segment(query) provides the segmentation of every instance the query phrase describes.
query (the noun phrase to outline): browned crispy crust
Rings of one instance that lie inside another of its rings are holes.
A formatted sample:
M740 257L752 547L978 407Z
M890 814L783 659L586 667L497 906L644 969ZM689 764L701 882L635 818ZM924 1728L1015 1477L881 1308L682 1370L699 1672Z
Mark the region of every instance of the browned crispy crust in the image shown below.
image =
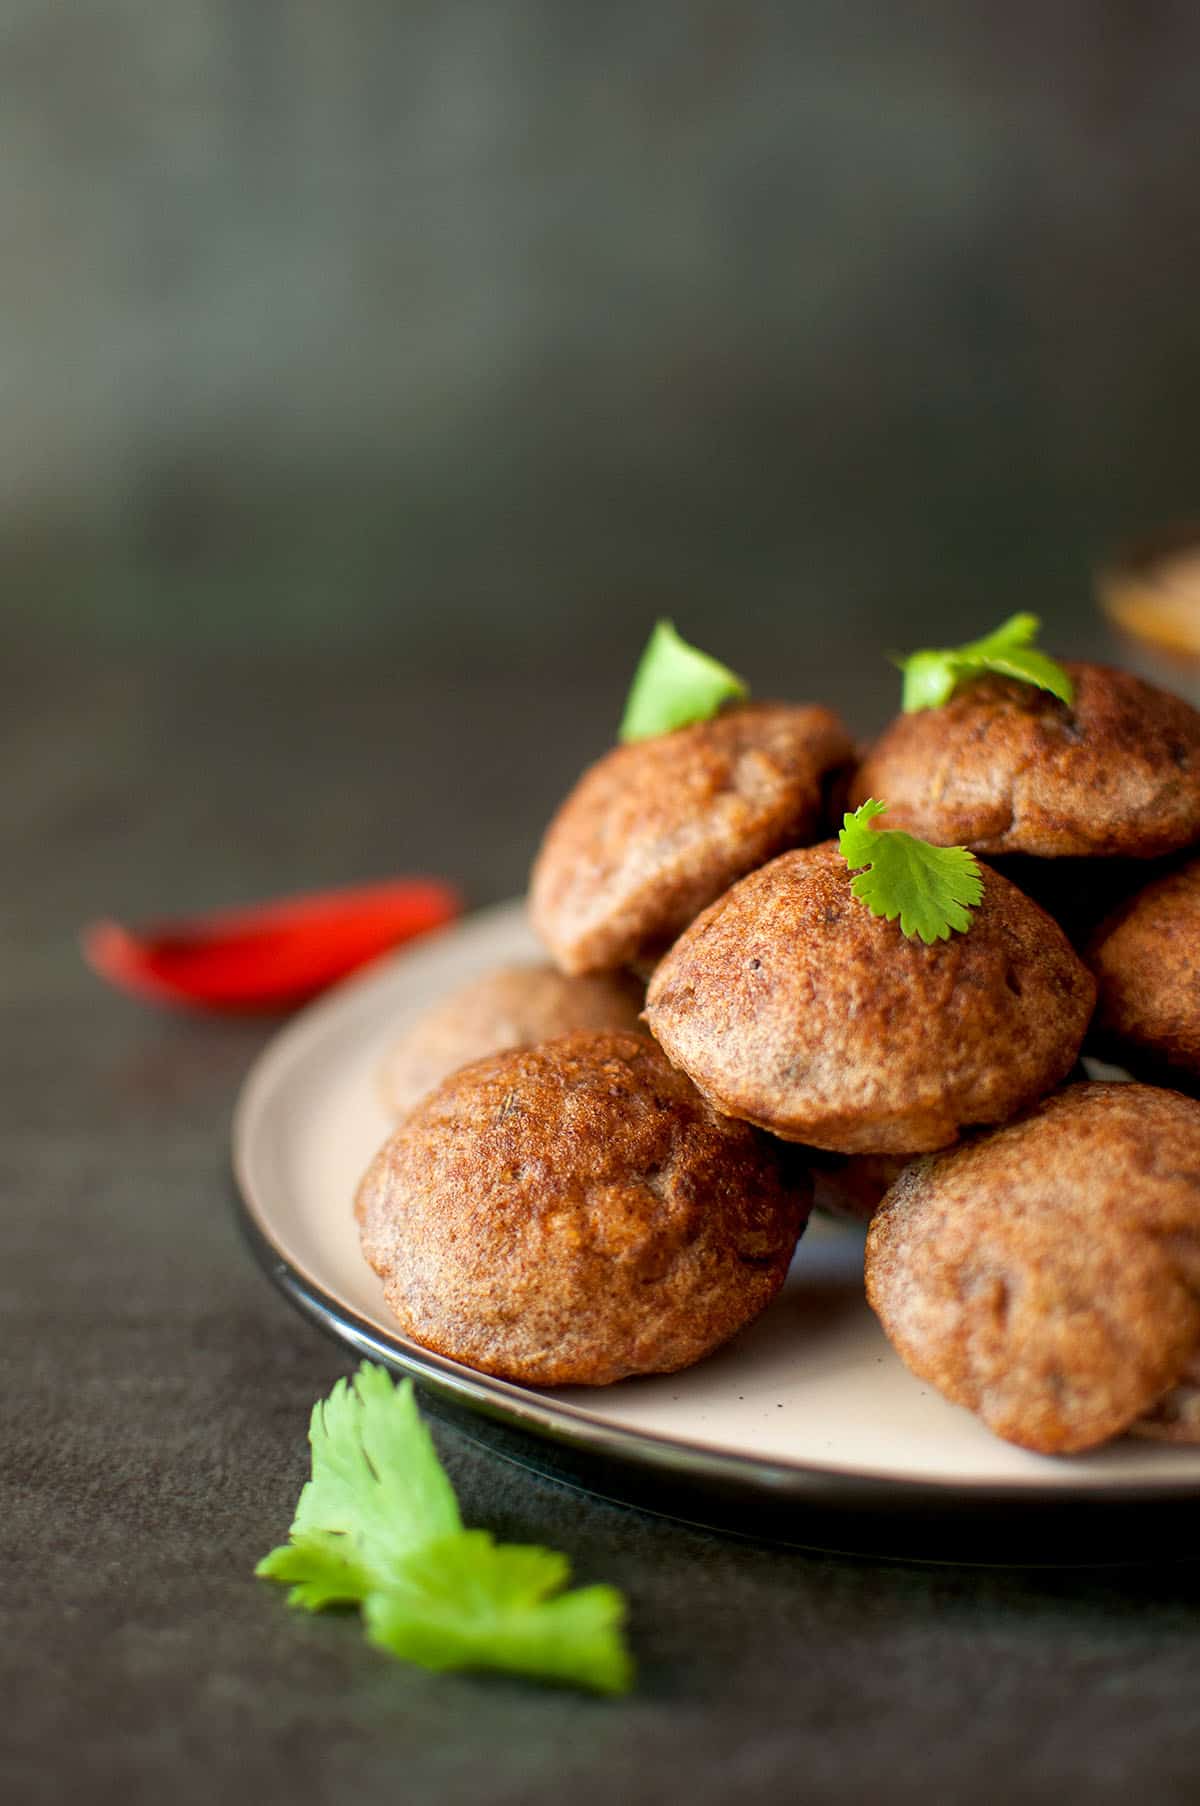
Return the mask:
M380 1072L380 1091L386 1109L399 1118L451 1073L474 1061L507 1048L533 1045L576 1031L626 1029L637 1033L645 988L625 973L568 977L550 965L529 963L493 970L459 988L424 1012L387 1053Z
M808 1206L808 1187L764 1137L716 1116L648 1038L630 1033L580 1034L485 1059L452 1076L414 1110L375 1158L355 1202L363 1249L404 1332L424 1346L492 1374L535 1385L604 1385L638 1373L675 1371L701 1359L764 1310L783 1282Z
M823 707L763 703L746 705L669 734L614 748L585 773L553 818L532 871L530 903L533 926L562 969L573 974L652 962L688 922L739 876L790 845L805 843L826 831L824 795L835 774L854 759L854 746L837 718Z
M953 1401L976 1411L997 1435L1040 1453L1066 1453L1087 1449L1120 1434L1177 1387L1200 1345L1200 1102L1139 1084L1069 1085L1011 1124L907 1168L876 1212L867 1241L867 1295L890 1340L909 1367Z
M1077 689L1072 707L1020 681L989 677L967 684L944 706L897 717L864 759L850 790L853 806L872 796L888 802L887 826L901 827L940 844L964 844L984 853L1025 853L1043 857L1092 856L1154 857L1187 846L1200 837L1200 716L1188 703L1124 671L1090 664L1066 663Z
M703 913L660 963L648 989L646 1018L656 1039L718 1109L790 1139L837 1152L910 1154L946 1146L968 1125L1000 1121L1063 1080L1076 1058L1094 1000L1094 982L1053 920L997 873L984 867L985 891L969 930L927 947L871 913L851 892L851 876L834 842L785 854L747 877Z
M1138 892L1098 929L1085 955L1100 985L1092 1036L1096 1050L1134 1070L1155 1074L1177 1073L1193 1084L1200 1079L1200 860L1194 859Z

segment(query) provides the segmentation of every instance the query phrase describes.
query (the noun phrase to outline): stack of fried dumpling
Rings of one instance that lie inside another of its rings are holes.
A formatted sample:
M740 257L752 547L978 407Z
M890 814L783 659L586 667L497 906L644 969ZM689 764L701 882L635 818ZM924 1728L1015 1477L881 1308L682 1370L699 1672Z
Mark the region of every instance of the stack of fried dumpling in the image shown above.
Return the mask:
M813 1199L867 1219L867 1297L907 1365L1009 1440L1046 1453L1084 1450L1125 1432L1200 1441L1200 1103L1184 1093L1200 1079L1200 858L1200 714L1122 670L1072 663L1073 701L1003 676L969 680L945 704L898 717L861 761L838 719L821 707L740 703L711 719L613 749L584 775L551 822L532 873L530 919L555 964L486 978L413 1027L389 1059L384 1088L400 1123L358 1193L363 1244L401 1324L414 1339L489 1372L535 1384L590 1384L689 1365L748 1323L777 1292ZM887 799L887 826L979 853L984 892L967 931L927 945L864 906L831 831L844 797ZM1178 1087L1080 1081L1081 1050Z

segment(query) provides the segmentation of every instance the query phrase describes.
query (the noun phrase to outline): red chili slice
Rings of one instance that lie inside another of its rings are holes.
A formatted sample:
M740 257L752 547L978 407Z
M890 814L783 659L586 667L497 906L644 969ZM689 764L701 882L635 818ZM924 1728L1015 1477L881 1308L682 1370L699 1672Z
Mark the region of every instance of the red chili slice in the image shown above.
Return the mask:
M393 947L450 922L462 909L460 896L450 885L431 879L400 879L282 899L132 931L113 921L98 921L82 931L84 959L100 976L128 992L163 1003L233 1012L276 1011L299 1004Z

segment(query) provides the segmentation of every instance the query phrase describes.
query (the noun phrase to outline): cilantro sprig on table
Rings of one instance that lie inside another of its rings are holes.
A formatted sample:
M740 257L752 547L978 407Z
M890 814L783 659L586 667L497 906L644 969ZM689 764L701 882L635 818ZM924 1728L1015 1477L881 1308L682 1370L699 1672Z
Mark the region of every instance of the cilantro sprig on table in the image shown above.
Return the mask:
M653 737L714 716L726 702L747 699L750 690L744 681L724 665L682 639L671 621L663 619L656 624L635 671L619 730L619 740L626 742Z
M902 933L908 938L920 938L926 945L949 938L951 931L966 932L972 926L969 910L981 901L984 881L975 857L964 847L937 847L901 830L873 829L870 824L887 810L884 802L869 798L855 812L845 814L838 845L848 867L857 874L851 879L851 892L875 915L893 922L898 916Z
M1039 617L1030 613L1017 613L990 634L956 648L923 650L896 660L903 674L902 711L913 712L944 705L960 684L990 673L1010 677L1045 690L1070 705L1075 691L1067 671L1033 644L1042 626Z
M315 1405L309 1429L313 1475L301 1491L288 1543L270 1552L254 1569L258 1576L290 1586L288 1604L314 1613L332 1605L359 1605L369 1641L393 1655L432 1670L493 1668L612 1694L628 1691L634 1671L620 1631L625 1609L621 1593L603 1584L565 1592L570 1566L563 1555L535 1545L498 1545L487 1531L464 1529L455 1494L416 1406L411 1380L394 1386L385 1369L364 1362L351 1383L340 1379L327 1399Z

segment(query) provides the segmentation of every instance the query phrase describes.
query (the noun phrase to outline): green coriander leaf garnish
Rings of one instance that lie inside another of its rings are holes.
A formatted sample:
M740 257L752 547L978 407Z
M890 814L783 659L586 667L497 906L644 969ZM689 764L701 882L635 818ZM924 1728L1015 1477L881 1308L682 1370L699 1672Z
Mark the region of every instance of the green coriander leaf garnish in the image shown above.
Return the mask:
M386 1369L364 1363L352 1383L340 1379L328 1398L314 1405L309 1428L313 1475L300 1492L289 1544L267 1556L258 1571L270 1578L295 1581L299 1593L315 1587L326 1596L314 1604L295 1593L290 1602L316 1609L329 1598L362 1599L372 1584L398 1568L413 1549L462 1529L456 1498L417 1409L411 1385L394 1388Z
M312 1476L301 1491L289 1541L258 1562L256 1575L289 1585L288 1604L313 1612L335 1604L360 1604L370 1641L398 1657L431 1669L496 1668L609 1693L628 1691L634 1671L621 1632L625 1601L615 1589L600 1585L564 1592L570 1574L566 1557L533 1545L497 1545L488 1532L464 1530L454 1493L417 1409L411 1380L394 1387L385 1369L364 1362L351 1384L342 1379L314 1409L310 1426Z
M919 651L898 660L903 676L902 708L907 713L944 705L961 683L989 673L1010 677L1048 691L1069 705L1073 701L1074 687L1065 669L1033 645L1042 625L1039 618L1029 612L1013 615L991 634L957 648Z
M663 734L692 723L711 719L727 701L746 699L749 694L748 685L725 666L683 640L669 620L658 621L637 665L618 734L621 741L635 741Z
M850 890L875 915L892 922L899 916L901 931L908 938L918 937L926 944L949 938L951 931L966 932L972 924L968 910L981 902L984 883L976 858L964 847L936 847L901 830L873 830L869 823L886 811L887 804L870 798L854 812L845 814L838 845L848 867L855 872Z
M486 1531L463 1531L451 1538L429 1545L409 1560L404 1576L386 1590L371 1594L363 1606L369 1640L392 1654L435 1670L490 1667L613 1694L628 1691L633 1671L620 1634L625 1602L615 1588L599 1585L563 1592L569 1572L565 1558L541 1547L496 1544Z

